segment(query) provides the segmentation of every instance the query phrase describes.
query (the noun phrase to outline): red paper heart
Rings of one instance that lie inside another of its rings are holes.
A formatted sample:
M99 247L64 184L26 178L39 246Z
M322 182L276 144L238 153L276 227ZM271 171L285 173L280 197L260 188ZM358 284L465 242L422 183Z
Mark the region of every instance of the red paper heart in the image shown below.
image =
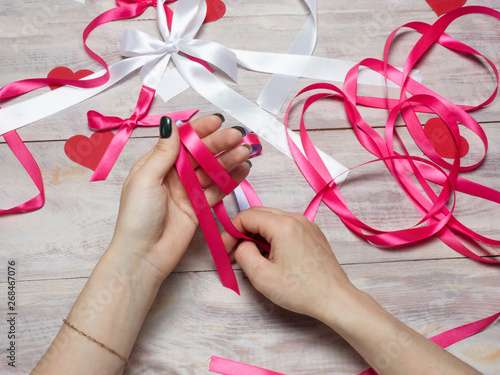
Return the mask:
M77 135L70 138L65 142L64 150L69 159L83 166L95 171L95 170L107 148L114 136L114 133L110 131L105 131L101 132L96 132L89 138L83 135Z
M444 121L440 118L432 118L424 125L424 131L433 147L437 153L439 155L443 158L455 158L456 149L456 145L451 132ZM460 157L464 157L469 152L469 145L466 139L460 136Z
M226 11L226 7L224 3L220 0L208 0L206 1L207 5L207 11L204 23L207 23L215 21L223 17Z
M466 0L426 0L426 1L431 7L438 16L440 16L451 11L459 8L463 6L466 2Z
M81 70L74 72L70 69L66 67L57 67L48 72L47 78L66 79L71 79L75 80L83 78L90 75L94 73L93 71L86 69ZM50 89L53 90L62 87L59 85L49 85Z

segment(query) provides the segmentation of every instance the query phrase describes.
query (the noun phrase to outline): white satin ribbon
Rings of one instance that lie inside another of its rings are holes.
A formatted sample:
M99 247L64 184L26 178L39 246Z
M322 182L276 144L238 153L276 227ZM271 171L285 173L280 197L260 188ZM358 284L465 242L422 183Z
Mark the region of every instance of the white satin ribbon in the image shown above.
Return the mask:
M10 131L15 130L61 111L87 99L105 90L131 73L143 65L142 57L123 60L109 67L110 77L106 83L100 86L86 89L68 86L61 87L51 91L15 104L0 108L0 135ZM103 70L83 78L86 79L97 78L106 72Z
M242 211L251 207L241 187L241 185L238 185L233 191L233 193L236 199L239 211Z
M132 29L125 29L121 50L121 54L126 57L145 56L147 61L141 70L141 79L145 85L157 90L170 84L167 80L169 76L166 72L169 61L180 52L202 59L219 68L236 82L237 78L237 61L235 53L220 44L210 41L194 39L204 21L207 8L205 0L182 0L177 3L172 22L172 30L168 29L165 11L162 6L157 6L157 26L164 41L159 40L143 32ZM164 0L158 3L163 4Z
M280 74L273 75L257 99L257 104L262 108L276 115L280 110L295 84L299 76L284 76ZM317 37L317 11L316 0L304 0L310 11L310 15L295 39L287 53L290 54L305 55L310 56L314 50Z
M117 62L109 67L110 77L106 83L100 86L86 89L68 86L61 87L57 89L23 101L18 103L0 108L0 135L15 130L59 112L70 107L86 100L104 91L130 74L144 65L146 59L142 56L137 57L130 58ZM168 69L168 73L176 84L168 87L168 98L174 97L182 92L189 87L179 74L176 69ZM104 74L104 69L82 79L89 79L96 78Z
M238 64L250 70L266 73L282 74L299 77L340 82L344 82L347 74L357 63L342 60L311 56L307 56L250 51L231 49L237 56ZM358 84L385 86L385 80L382 75L365 67L360 67L357 79ZM417 70L410 71L410 77L421 83L421 73ZM388 80L387 87L401 87ZM404 68L396 68L402 72Z
M200 64L183 56L178 52L183 52L204 60L218 67L236 81L236 72L238 60L234 52L216 43L194 39L205 18L206 10L205 0L179 0L175 9L172 24L172 29L169 33L166 21L166 16L162 6L157 6L157 24L164 41L159 40L140 31L129 29L125 31L122 52L124 56L134 57L143 56L146 62L141 71L141 77L145 85L156 89L161 86L168 63L171 59L183 79L199 94L234 118L288 156L292 157L285 132L288 130L289 135L297 145L301 144L299 137L268 113L227 86ZM342 175L344 179L346 168L337 162L324 152L317 150L333 176ZM162 4L164 0L157 4Z
M157 21L158 27L163 40L159 40L143 32L128 29L124 33L122 53L129 58L110 66L110 79L105 85L90 89L82 89L67 86L25 101L0 109L0 134L16 129L67 108L101 92L135 70L141 67L141 77L145 84L160 91L163 98L170 98L185 90L189 86L208 100L232 116L282 152L291 157L285 134L285 126L272 116L225 85L201 65L182 56L180 52L202 59L218 67L236 82L237 64L256 71L306 77L324 80L343 81L349 69L356 64L338 60L289 54L278 54L232 50L214 42L194 39L205 18L206 8L205 0L179 0L175 9L171 32L167 27L165 11L161 5L157 7L158 16ZM318 150L333 176L341 175L346 169L332 158ZM368 72L366 80L361 73L358 82L376 84L373 79L375 74L380 85L386 84L376 73ZM298 135L288 130L293 141L301 147ZM176 69L167 68L170 59L175 63ZM93 77L103 73L96 73Z

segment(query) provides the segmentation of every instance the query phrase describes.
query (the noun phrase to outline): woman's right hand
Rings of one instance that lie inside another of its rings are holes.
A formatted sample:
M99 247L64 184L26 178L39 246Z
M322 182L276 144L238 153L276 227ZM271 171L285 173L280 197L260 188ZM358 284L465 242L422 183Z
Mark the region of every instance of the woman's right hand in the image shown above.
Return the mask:
M250 241L241 242L236 246L237 240L224 231L223 236L227 249L233 249L230 254L243 270L255 288L270 300L286 309L322 320L325 314L331 315L332 306L342 309L343 303L358 291L351 283L337 261L327 240L318 225L310 221L302 215L265 207L253 207L239 213L233 220L235 227L243 233L259 234L271 244L269 258L264 257L254 243Z
M336 331L381 375L418 374L464 374L478 375L477 371L445 350L408 327L378 305L369 295L357 289L349 280L337 261L327 240L319 227L300 214L294 214L271 208L253 207L239 213L232 222L242 232L259 234L271 244L269 259L265 258L253 242L245 241L236 246L237 240L224 231L223 236L227 249L237 248L230 253L246 274L255 288L275 303L286 309L311 316L321 321ZM395 349L399 352L397 356L388 356L387 352L393 354Z

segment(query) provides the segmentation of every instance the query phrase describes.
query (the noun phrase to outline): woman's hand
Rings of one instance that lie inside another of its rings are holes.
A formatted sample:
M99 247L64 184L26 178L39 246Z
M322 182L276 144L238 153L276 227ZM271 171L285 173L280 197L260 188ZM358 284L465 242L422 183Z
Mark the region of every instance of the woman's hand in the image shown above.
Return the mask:
M321 319L325 312L331 309L331 300L337 300L339 307L351 292L357 292L338 263L326 238L318 226L310 221L302 215L265 207L253 207L239 213L232 222L240 232L259 234L269 242L271 247L268 259L264 257L253 242L247 241L240 243L231 254L244 271L255 288L275 303L289 310ZM223 237L227 249L232 249L238 241L224 232Z
M110 248L116 248L121 255L138 257L150 264L153 274L162 281L175 267L185 252L193 236L198 223L194 210L176 171L173 167L179 151L179 134L176 125L171 123L171 135L167 138L160 138L156 146L139 160L133 167L123 186L116 228ZM242 141L242 133L237 129L232 128L218 131L223 120L217 115L210 115L191 121L191 126L214 155L224 151L229 150L216 158L238 184L246 177L250 169L249 164L244 162L249 158L250 148L244 145L233 147ZM192 158L191 160L199 179L205 190L205 195L210 206L221 200L225 195L211 180ZM161 125L160 134L168 135L170 131L166 123Z
M317 225L308 221L304 216L266 207L253 207L239 213L233 221L237 229L243 232L259 234L271 244L269 259L264 258L253 242L245 241L238 245L232 254L256 289L272 301L286 309L311 316L328 325L348 341L380 375L419 374L479 374L478 372L434 343L412 330L386 311L370 296L354 287L338 263L327 240ZM231 249L237 244L237 240L224 231L223 238L227 249ZM392 356L386 354L398 351L398 355Z

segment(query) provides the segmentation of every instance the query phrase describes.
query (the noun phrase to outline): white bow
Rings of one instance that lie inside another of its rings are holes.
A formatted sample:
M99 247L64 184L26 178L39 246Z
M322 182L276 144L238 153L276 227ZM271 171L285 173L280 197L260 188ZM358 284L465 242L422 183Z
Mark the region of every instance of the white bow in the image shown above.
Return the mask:
M205 19L207 9L206 0L184 0L178 2L174 12L171 31L168 29L165 11L163 6L164 0L160 0L157 5L157 27L164 41L155 38L146 33L132 29L125 29L121 49L121 54L126 57L142 56L146 58L146 62L140 73L141 79L145 85L155 89L166 85L161 82L168 80L172 73L167 67L171 58L177 67L186 60L179 52L204 60L220 69L236 82L237 78L237 55L229 49L215 42L204 40L194 39Z

